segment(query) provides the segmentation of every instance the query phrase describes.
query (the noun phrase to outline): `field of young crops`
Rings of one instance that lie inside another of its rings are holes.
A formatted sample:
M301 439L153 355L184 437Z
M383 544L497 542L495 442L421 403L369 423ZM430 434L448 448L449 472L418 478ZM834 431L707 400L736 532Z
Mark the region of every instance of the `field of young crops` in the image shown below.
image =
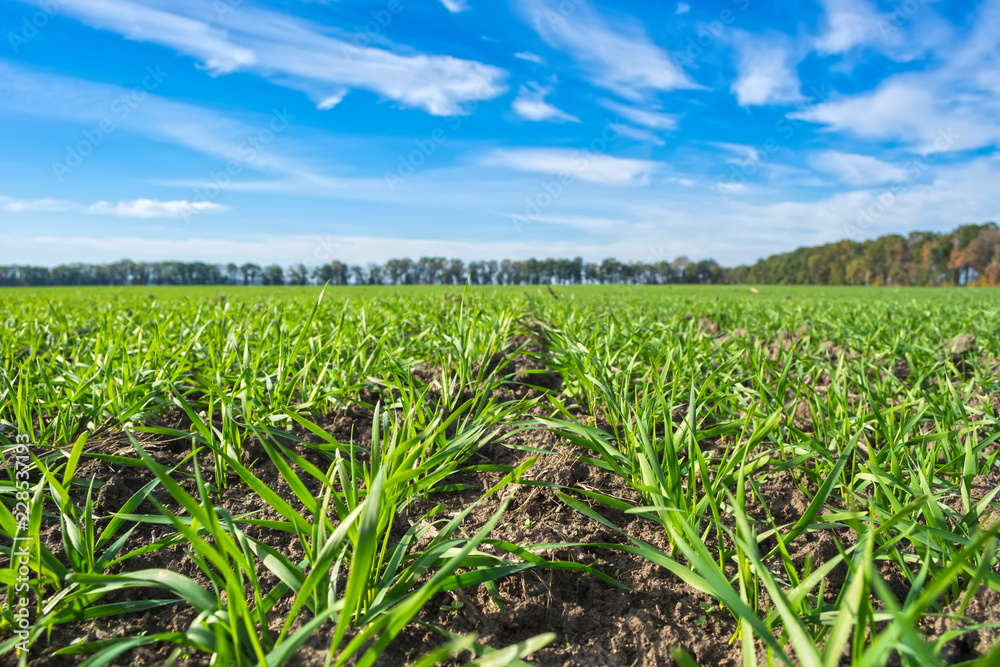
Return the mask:
M1000 293L973 289L523 286L499 288L289 288L66 288L0 290L0 437L6 466L0 480L0 663L30 665L639 665L1000 665L1000 467Z

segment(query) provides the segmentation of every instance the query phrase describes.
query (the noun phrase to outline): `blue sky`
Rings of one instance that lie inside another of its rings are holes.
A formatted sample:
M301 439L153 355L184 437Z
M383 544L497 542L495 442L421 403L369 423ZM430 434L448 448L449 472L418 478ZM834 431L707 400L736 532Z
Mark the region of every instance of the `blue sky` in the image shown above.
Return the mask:
M1000 2L719 0L710 2L546 0L7 0L0 3L0 261L52 265L64 262L164 259L298 263L383 261L398 256L444 255L470 259L554 256L654 261L682 255L734 265L804 245L921 229L939 230L1000 217Z

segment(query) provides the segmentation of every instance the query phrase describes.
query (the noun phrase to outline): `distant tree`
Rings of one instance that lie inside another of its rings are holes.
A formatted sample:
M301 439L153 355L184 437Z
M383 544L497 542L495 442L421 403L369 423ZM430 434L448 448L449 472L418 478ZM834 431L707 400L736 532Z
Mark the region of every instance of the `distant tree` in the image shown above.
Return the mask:
M446 259L443 257L421 257L417 263L417 281L421 284L440 284L444 276L446 265Z
M672 263L665 260L662 260L656 264L655 269L656 280L660 284L668 284L676 281L678 277L677 273L674 269Z
M533 284L537 284L540 282L539 269L539 263L535 258L530 258L521 262L522 268L522 282L530 285Z
M547 284L551 285L556 279L557 275L556 268L556 260L552 258L547 258L538 262L538 280L540 284Z
M691 282L699 284L719 284L725 282L725 271L714 259L706 259L692 264L688 264L685 268L685 274L691 274L692 278ZM692 271L690 267L694 267Z
M518 261L510 262L509 268L510 268L509 284L518 285L528 283L530 279L530 274L524 262Z
M411 284L415 282L414 267L412 260L406 258L402 259L390 259L386 264L384 273L387 281L391 284L395 285L406 284Z
M354 285L358 286L366 283L366 277L364 268L359 265L350 266L350 273Z
M482 284L481 280L482 274L482 262L474 261L470 261L466 268L469 283L473 285L478 285Z
M499 270L499 266L497 260L491 260L483 264L483 280L482 284L490 285L493 284L497 284L497 278Z
M606 258L601 264L598 273L599 282L603 284L608 283L613 283L618 282L621 274L621 264L615 258Z
M81 284L82 265L78 264L72 265L61 265L54 267L51 271L51 280L54 284L61 285L77 285Z
M582 257L576 257L567 264L565 278L566 282L577 284L581 283L583 278L583 261Z
M349 269L348 265L343 263L338 260L336 260L331 263L331 271L333 278L331 284L343 286L348 284L349 276Z
M464 263L461 259L451 259L444 270L444 283L453 285L464 284L466 280L466 271Z
M368 284L373 285L380 285L384 284L383 272L383 268L379 265L375 263L369 263L367 268Z
M245 263L239 268L243 279L243 285L248 285L255 284L261 272L261 267L252 263Z
M312 275L317 284L324 285L333 281L333 273L331 265L327 264L325 265L319 265L313 269Z
M264 268L262 274L262 283L269 286L284 285L285 282L283 269L278 264L273 264Z
M287 274L288 276L287 281L289 285L295 285L299 286L307 284L309 277L309 272L306 266L300 263L289 267Z
M134 267L132 277L130 284L135 285L148 285L150 277L150 267L144 262L139 262Z
M513 284L513 263L508 259L504 259L499 264L494 280L496 285L509 285Z

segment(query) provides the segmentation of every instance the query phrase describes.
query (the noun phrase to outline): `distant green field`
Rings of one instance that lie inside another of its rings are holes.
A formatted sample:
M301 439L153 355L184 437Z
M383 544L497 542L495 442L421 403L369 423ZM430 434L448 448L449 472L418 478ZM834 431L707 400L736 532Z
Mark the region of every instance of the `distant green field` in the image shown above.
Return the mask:
M1 617L3 662L30 664L163 664L178 660L219 665L368 664L620 664L1000 664L1000 561L997 557L1000 419L1000 292L986 289L735 286L520 286L505 287L76 287L0 289L0 437L8 467L0 487L0 584L7 590Z
M653 286L605 285L574 285L570 286L550 286L553 294L579 301L605 301L610 305L617 303L638 303L664 300L671 301L689 299L695 302L717 298L722 301L793 299L828 303L899 302L914 301L929 304L1000 304L1000 290L988 288L912 287L794 286L770 285L675 285ZM80 299L96 301L150 298L192 300L218 298L260 301L272 299L314 300L322 292L328 300L373 299L454 294L510 296L530 299L550 297L549 287L541 285L491 286L364 286L356 287L284 286L278 287L211 285L207 286L45 287L0 288L0 301L29 301L37 299Z

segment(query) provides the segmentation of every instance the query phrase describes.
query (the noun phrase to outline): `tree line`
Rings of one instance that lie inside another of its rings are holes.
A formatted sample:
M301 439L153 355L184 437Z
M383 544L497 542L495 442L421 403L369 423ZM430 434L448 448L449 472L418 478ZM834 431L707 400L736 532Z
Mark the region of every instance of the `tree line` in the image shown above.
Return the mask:
M649 263L620 261L610 258L598 263L584 262L582 258L472 261L434 257L392 259L382 264L353 265L337 260L317 267L245 264L214 264L199 262L133 262L126 260L110 264L71 263L50 268L30 266L0 266L0 286L95 285L295 285L319 284L348 285L464 285L603 284L709 284L914 285L1000 285L1000 230L995 222L963 225L948 233L912 232L907 236L889 235L861 242L846 240L774 255L750 265L725 268L713 260L690 261L685 257Z
M973 285L1000 286L1000 230L994 221L981 224L967 224L945 233L911 231L907 236L895 234L860 242L845 240L820 246L800 248L792 252L773 255L750 266L739 266L726 271L728 282L750 284L887 285L904 286Z
M252 263L220 265L197 262L133 262L128 260L102 265L77 263L50 268L27 266L0 266L0 286L94 285L304 285L311 284L354 285L463 285L467 282L476 285L580 284L585 283L618 284L719 283L725 282L725 269L713 260L691 262L685 257L654 263L624 263L611 258L598 263L586 263L579 257L572 259L539 259L465 262L441 257L423 257L417 260L392 259L383 264L351 265L338 260L312 268L299 264L285 268L276 264L262 266Z

